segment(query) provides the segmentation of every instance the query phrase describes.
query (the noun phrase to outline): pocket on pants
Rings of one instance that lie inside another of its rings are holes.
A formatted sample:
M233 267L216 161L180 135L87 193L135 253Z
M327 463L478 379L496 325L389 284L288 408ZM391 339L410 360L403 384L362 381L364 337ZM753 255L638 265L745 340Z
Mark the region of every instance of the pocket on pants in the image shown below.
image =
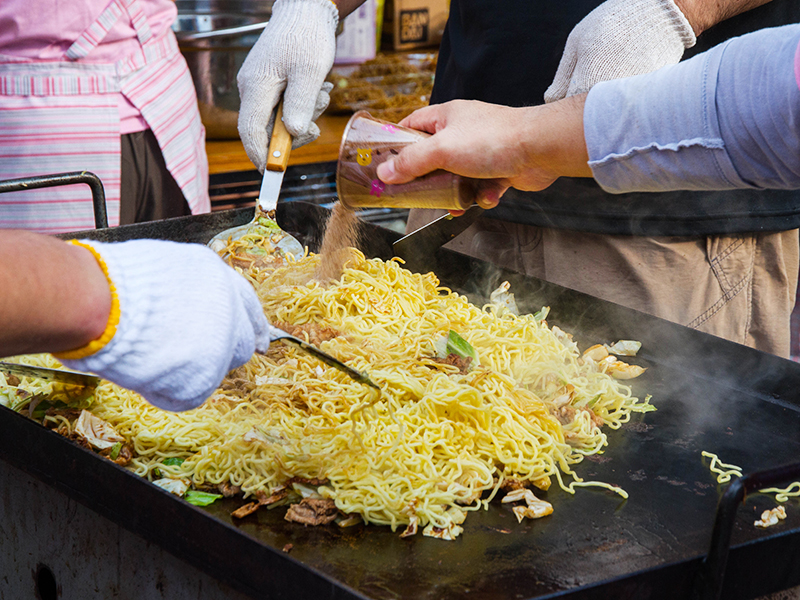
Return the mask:
M741 343L745 343L750 322L752 306L752 286L756 244L755 235L751 234L706 236L706 255L708 263L717 285L710 287L702 304L703 308L687 326Z

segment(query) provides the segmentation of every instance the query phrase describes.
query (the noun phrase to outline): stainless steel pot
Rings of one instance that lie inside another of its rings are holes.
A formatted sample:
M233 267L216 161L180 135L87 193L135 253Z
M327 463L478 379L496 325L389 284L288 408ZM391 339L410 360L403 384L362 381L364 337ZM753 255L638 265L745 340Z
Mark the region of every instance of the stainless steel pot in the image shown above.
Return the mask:
M236 76L245 58L270 18L273 0L176 0L178 15L172 27L178 39L181 51L187 62L197 92L199 109L208 139L238 139L237 123L240 100L236 80Z

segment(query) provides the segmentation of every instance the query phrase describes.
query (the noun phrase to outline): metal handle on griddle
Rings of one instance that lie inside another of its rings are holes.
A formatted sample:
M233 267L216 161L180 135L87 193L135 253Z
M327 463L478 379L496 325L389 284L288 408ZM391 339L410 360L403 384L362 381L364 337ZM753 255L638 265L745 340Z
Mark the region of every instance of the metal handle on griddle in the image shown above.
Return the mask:
M771 469L752 473L733 480L725 491L718 504L709 550L696 575L691 596L691 600L718 600L721 596L726 565L730 549L730 541L738 507L742 502L746 493L755 492L761 489L800 478L800 462Z
M379 390L379 386L373 382L365 372L360 372L314 346L275 327L269 325L271 338L276 339L294 346L314 356L326 364L343 372L356 381L372 387Z
M0 181L0 193L83 183L87 184L91 190L95 224L96 229L108 228L108 223L104 189L102 182L96 174L86 171L47 175L22 178Z

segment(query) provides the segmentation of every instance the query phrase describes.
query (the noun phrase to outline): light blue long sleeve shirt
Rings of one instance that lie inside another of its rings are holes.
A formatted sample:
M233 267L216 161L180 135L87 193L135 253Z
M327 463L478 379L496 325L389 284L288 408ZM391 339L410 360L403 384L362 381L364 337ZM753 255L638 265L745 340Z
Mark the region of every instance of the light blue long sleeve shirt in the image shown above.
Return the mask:
M594 178L606 192L617 193L643 191L755 189L800 189L800 24L762 30L730 40L696 57L649 74L597 84L588 95L584 111L584 131Z

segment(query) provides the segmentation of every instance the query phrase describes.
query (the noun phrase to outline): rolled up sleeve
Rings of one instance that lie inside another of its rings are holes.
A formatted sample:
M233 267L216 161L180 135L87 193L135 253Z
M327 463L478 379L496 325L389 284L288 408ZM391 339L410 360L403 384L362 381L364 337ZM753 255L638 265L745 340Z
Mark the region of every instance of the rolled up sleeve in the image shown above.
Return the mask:
M584 111L584 131L593 175L604 190L613 193L643 191L753 189L800 189L800 91L795 73L795 65L800 37L800 24L764 30L730 40L696 57L649 74L597 84L588 95Z

